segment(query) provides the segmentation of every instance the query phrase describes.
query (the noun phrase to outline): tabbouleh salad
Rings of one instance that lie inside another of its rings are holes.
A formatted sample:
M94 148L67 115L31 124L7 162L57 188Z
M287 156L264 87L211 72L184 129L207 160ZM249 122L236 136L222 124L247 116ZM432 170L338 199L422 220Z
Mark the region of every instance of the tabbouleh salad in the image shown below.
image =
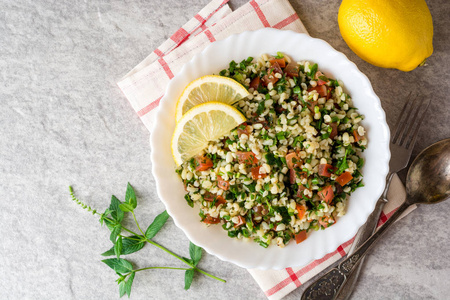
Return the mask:
M364 117L353 107L351 97L344 92L342 82L327 77L318 69L318 65L307 61L296 62L279 52L276 56L263 55L257 59L249 58L239 63L233 61L220 74L234 79L247 88L251 94L234 105L248 120L218 140L210 142L207 148L197 156L184 163L177 169L187 192L185 199L190 206L194 207L194 203L200 207L200 220L206 224L220 224L231 238L250 239L265 247L274 244L283 247L293 240L299 243L306 239L310 231L326 228L335 224L339 217L345 214L349 194L362 185L361 169L364 163L361 155L367 144L364 127L360 124Z

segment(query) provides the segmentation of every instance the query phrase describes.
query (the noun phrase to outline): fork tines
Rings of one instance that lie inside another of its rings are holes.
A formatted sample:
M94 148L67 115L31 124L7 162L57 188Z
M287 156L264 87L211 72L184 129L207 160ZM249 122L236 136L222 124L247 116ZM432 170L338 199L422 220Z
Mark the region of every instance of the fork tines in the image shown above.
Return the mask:
M409 149L413 147L415 143L417 137L417 133L424 118L427 110L430 103L430 99L425 99L416 95L411 101L411 93L410 93L398 119L395 128L395 132L393 133L391 141L393 143L406 148Z

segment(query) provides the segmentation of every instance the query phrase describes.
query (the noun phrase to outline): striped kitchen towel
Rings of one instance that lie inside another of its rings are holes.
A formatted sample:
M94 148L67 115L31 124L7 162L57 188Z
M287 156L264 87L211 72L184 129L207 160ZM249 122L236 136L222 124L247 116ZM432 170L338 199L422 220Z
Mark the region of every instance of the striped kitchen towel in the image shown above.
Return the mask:
M223 39L232 34L268 27L295 31L301 33L308 33L288 0L252 0L236 10L232 12L227 4L228 0L213 0L187 23L177 30L173 35L119 81L118 85L123 92L146 127L151 131L155 119L156 109L170 80L178 73L183 65L212 42ZM353 239L340 246L332 253L301 268L288 268L284 270L248 270L269 299L280 299L303 284L331 264L346 254L352 243ZM405 196L404 187L396 176L391 188L390 201L385 209L380 222L384 223L387 219L400 204Z
M146 127L151 131L155 117L156 109L170 80L180 71L181 67L197 53L202 51L205 47L214 41L224 39L230 35L250 30L255 30L266 27L290 30L298 32L307 33L305 28L290 4L287 0L252 0L233 12L227 4L228 0L213 0L187 23L178 30L166 41L117 83Z

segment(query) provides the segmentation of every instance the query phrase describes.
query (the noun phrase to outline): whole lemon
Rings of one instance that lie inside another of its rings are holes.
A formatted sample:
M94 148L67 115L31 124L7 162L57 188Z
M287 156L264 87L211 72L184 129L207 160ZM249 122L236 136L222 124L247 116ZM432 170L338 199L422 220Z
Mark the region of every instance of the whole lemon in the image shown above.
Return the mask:
M426 60L433 52L432 40L433 36L433 27L431 15L425 0L343 0L339 9L338 20L340 31L346 43L359 57L376 66L387 68L394 68L404 71L411 71Z

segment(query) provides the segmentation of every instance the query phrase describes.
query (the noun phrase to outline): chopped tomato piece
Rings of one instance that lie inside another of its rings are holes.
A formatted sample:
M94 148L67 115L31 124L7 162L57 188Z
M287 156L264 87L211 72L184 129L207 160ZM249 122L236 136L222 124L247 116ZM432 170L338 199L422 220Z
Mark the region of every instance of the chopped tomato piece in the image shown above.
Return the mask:
M254 78L250 83L250 88L254 88L252 89L257 90L260 84L260 77L258 76Z
M319 222L319 224L325 228L329 227L335 224L336 222L336 220L332 217L328 216L324 216L320 218L318 222Z
M285 157L287 165L287 167L290 169L294 169L292 168L297 167L301 165L301 161L300 159L295 152L290 152L292 153L288 153Z
M224 198L223 196L219 195L216 197L216 201L215 206L217 207L222 204L226 204L227 202Z
M358 134L357 130L353 130L353 134L355 142L357 142L363 139L363 137Z
M343 190L341 185L337 183L335 183L335 194L338 195L344 192L343 191Z
M305 230L301 231L299 233L295 234L295 240L298 245L300 243L307 239L307 235Z
M308 91L309 92L313 91L313 90L317 91L320 96L322 97L326 97L328 93L328 89L327 86L323 85L318 86L309 88Z
M335 139L333 138L337 135L338 131L337 129L338 127L338 123L336 122L331 123L330 125L332 129L332 130L329 136L330 139Z
M221 176L218 176L217 179L218 183L218 187L224 190L228 190L230 185L228 181L224 180L223 180Z
M274 62L273 64L272 62L273 73L278 73L283 74L283 72L280 65L279 66L278 62Z
M328 204L330 204L334 197L334 193L331 185L329 185L325 187L320 191L318 193L319 197L325 202Z
M331 92L333 88L331 87L327 87L327 93L326 98L328 101L331 97Z
M307 207L306 209L306 205L302 204L298 204L298 202L296 205L297 213L298 211L297 216L299 220L302 220L306 213Z
M253 180L256 180L261 178L265 178L268 174L264 173L266 174L261 174L260 171L261 166L259 166L251 168L251 175Z
M249 165L250 165L254 164L258 162L258 160L253 152L247 152L237 151L236 154L239 163L243 163Z
M208 192L207 192L203 195L203 199L206 201L213 202L216 196L215 194Z
M291 62L285 67L284 72L285 72L287 76L292 77L298 77L299 75L299 70L298 66L296 62Z
M278 78L274 76L274 73L271 73L273 74L263 76L262 81L265 86L266 86L270 83L275 84L278 80Z
M235 228L239 227L245 224L246 222L245 223L245 218L239 215L238 218L239 219L238 223L235 224L234 227Z
M339 183L342 186L346 185L349 181L351 181L353 177L352 176L349 172L345 172L338 176L335 181Z
M291 184L294 184L296 181L296 174L294 169L290 169L289 172L289 180Z
M324 85L329 81L325 81L319 78L317 81L317 83L319 86Z
M335 169L332 165L328 164L319 164L318 170L318 174L321 176L327 177L331 177L332 173Z
M318 103L318 101L306 101L306 104L309 110L314 113L314 108Z
M196 169L196 171L205 171L213 167L213 163L211 159L206 156L196 156L195 159L197 164Z
M212 193L208 192L206 192L203 196L203 198L205 201L212 202L216 201L215 204L216 207L220 205L221 204L225 204L226 202L226 200L220 195L216 195Z
M216 218L212 217L208 214L206 214L206 216L204 220L203 221L204 223L209 224L218 224L220 222L220 218Z
M275 58L273 59L271 59L270 62L273 66L276 62L281 68L284 68L286 66L286 62L284 58L277 59Z
M237 128L237 132L239 137L243 134L249 135L251 133L251 129L247 124L245 121L244 123L240 124Z

